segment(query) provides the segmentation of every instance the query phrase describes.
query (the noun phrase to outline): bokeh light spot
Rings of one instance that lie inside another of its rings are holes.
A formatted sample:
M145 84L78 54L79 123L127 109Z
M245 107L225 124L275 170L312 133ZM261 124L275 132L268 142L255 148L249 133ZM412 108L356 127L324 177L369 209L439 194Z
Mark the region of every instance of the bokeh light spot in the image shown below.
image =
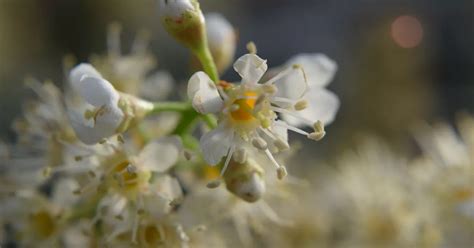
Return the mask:
M413 48L419 45L423 38L423 28L420 22L417 17L405 15L404 16L400 16L396 18L393 22L391 26L391 34L393 39L398 46L405 48Z

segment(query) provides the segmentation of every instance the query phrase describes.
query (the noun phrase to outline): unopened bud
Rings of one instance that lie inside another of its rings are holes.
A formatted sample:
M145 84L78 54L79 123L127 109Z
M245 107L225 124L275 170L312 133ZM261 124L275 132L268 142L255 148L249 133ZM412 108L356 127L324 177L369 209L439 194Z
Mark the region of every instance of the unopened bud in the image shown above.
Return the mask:
M223 73L230 65L234 59L234 56L236 49L237 36L235 31L231 24L221 15L216 13L205 14L206 29L207 31L208 44L212 55L216 64L219 73Z
M247 159L247 162L241 164L233 161L230 163L227 172L224 176L226 187L230 192L234 194L238 197L248 202L255 202L259 200L263 195L265 191L265 183L263 177L263 170L251 159Z
M163 25L169 34L189 48L193 50L202 48L205 43L206 39L204 17L201 11L197 0L159 0L159 12Z

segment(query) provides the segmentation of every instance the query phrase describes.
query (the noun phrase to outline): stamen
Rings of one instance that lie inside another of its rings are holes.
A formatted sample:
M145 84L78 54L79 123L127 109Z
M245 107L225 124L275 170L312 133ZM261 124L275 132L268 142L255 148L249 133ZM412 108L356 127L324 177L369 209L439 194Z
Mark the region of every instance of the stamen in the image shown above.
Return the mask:
M297 111L300 111L306 109L308 106L308 102L305 100L301 100L299 101L294 105L294 109Z
M193 158L193 154L192 152L188 150L184 150L184 153L183 151L185 159L189 161Z
M268 94L273 95L274 95L278 92L278 88L274 85L270 84L263 84L262 87L263 91Z
M295 101L296 100L288 99L290 98L278 97L273 97L272 100L277 102L288 103L293 105Z
M280 181L281 180L288 175L287 171L285 166L280 166L277 170L277 177Z
M291 115L291 116L301 120L306 123L311 124L314 122L312 121L307 119L294 113L295 112L289 111L289 110L278 107L272 106L271 108L273 111L285 114Z
M256 54L257 52L257 48L254 42L252 41L250 42L248 42L246 46L247 49L250 54Z
M274 166L278 169L282 166L280 165L279 164L275 159L269 150L267 150L269 149L265 150L265 153L267 157L268 157Z
M211 189L219 187L219 186L221 182L218 178L217 180L214 180L207 183L206 187Z
M281 151L288 150L290 147L288 143L280 138L279 138L275 141L274 145Z
M137 236L139 224L139 219L140 217L137 212L134 217L134 220L132 230L132 243L137 244Z
M240 164L244 164L247 161L248 155L247 151L243 148L240 148L234 153L233 160L238 163Z
M288 67L281 71L276 75L264 83L264 85L268 85L272 84L283 77L287 75L292 71L295 69L292 67Z
M229 150L223 167L220 174L221 178L223 176L227 168L231 158L233 154L235 149L235 145L231 146Z
M276 122L275 125L283 126L283 127L287 128L287 129L302 135L307 136L309 135L309 133L303 130L296 127L291 126L284 122Z
M260 150L267 150L268 146L267 142L262 138L261 137L257 137L252 140L252 145L256 148Z
M226 101L230 98L229 97L226 92L225 92L221 86L218 86L216 87L218 91L220 96L222 97L224 101Z
M326 133L324 129L324 124L320 121L318 120L313 124L314 132L308 135L308 138L313 140L318 141L322 139L325 135Z

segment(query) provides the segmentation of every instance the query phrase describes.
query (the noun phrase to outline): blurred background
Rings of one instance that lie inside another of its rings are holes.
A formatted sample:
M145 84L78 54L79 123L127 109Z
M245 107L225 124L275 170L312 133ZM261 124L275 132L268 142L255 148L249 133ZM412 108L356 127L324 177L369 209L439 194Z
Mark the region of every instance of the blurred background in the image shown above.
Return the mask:
M338 63L339 71L330 87L341 99L341 108L335 123L328 128L328 137L323 142L304 147L303 154L312 154L316 151L323 158L353 145L359 134L371 134L381 137L397 150L411 150L411 138L410 129L418 120L453 120L458 111L473 112L474 108L474 2L470 0L420 0L414 1L404 0L301 0L297 1L283 0L200 0L203 12L219 12L226 16L238 31L239 39L237 56L246 52L246 42L253 41L257 44L259 56L268 59L269 67L279 65L295 54L320 52L326 54ZM33 94L24 87L24 78L31 75L41 80L51 79L58 85L62 84L63 78L62 61L65 54L73 54L80 62L87 61L91 54L103 54L106 50L106 28L112 22L119 22L123 25L122 42L124 49L129 48L136 33L143 28L152 32L151 50L158 59L159 69L169 70L178 82L184 83L190 75L189 66L189 53L167 35L161 26L156 13L157 2L149 0L0 0L0 140L15 140L11 125L12 120L21 114L22 102ZM230 70L223 77L229 81L237 79L237 74Z

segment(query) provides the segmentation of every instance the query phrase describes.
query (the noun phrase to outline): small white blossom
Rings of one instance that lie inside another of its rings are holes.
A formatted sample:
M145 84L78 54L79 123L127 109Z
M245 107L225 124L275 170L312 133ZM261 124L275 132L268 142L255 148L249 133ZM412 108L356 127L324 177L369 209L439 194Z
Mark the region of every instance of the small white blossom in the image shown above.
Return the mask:
M275 76L263 83L258 83L268 68L266 61L254 54L246 54L238 59L234 64L234 69L242 78L241 84L234 84L223 82L216 86L204 72L196 72L189 81L188 88L188 95L195 109L202 114L214 113L219 115L219 126L201 137L201 147L205 160L212 165L218 164L222 158L226 156L222 173L223 174L235 150L246 149L246 144L250 144L255 148L264 153L277 168L279 177L283 177L286 173L286 169L277 163L272 154L289 148L286 131L290 130L304 135L311 139L318 140L325 135L323 121L330 121L337 111L338 101L326 101L321 99L325 95L310 91L305 72L299 64L288 66ZM297 119L301 122L313 126L314 132L309 133L278 119L277 112ZM303 112L307 107L312 107L310 112ZM315 115L312 111L322 116Z
M70 71L69 80L74 91L78 93L87 104L88 107L82 116L78 116L77 112L72 115L72 124L80 140L87 144L93 144L98 142L105 138L109 137L116 133L120 125L124 119L124 112L120 109L119 104L120 95L107 80L106 80L89 64L80 64Z

